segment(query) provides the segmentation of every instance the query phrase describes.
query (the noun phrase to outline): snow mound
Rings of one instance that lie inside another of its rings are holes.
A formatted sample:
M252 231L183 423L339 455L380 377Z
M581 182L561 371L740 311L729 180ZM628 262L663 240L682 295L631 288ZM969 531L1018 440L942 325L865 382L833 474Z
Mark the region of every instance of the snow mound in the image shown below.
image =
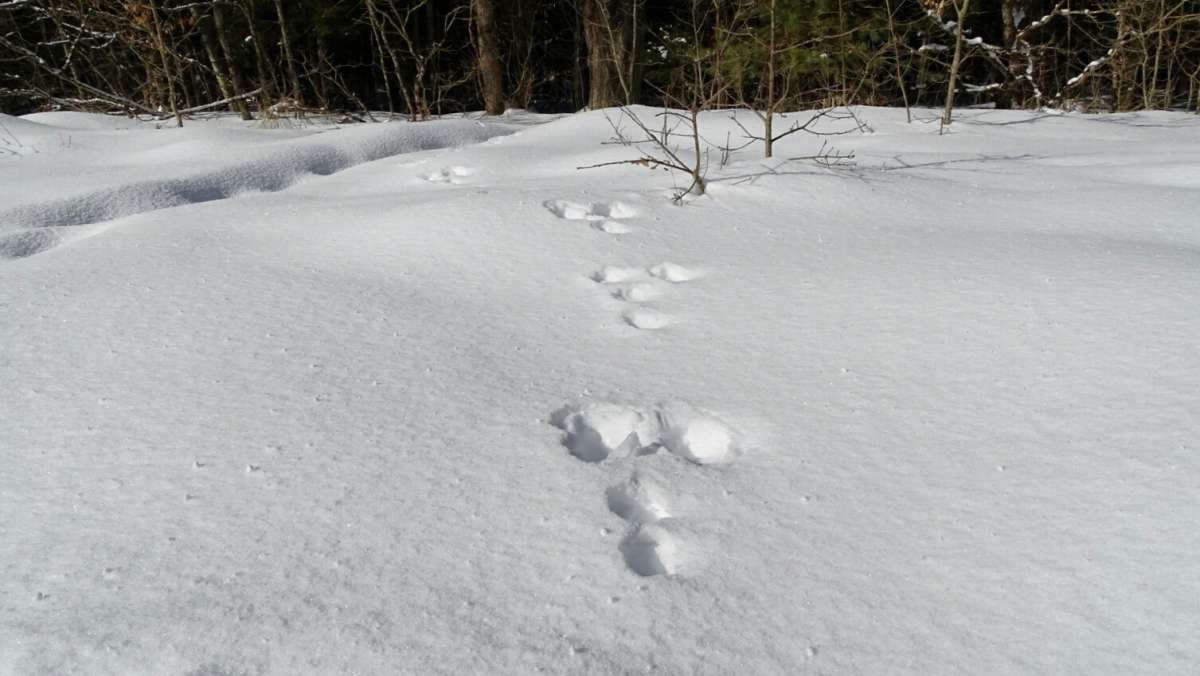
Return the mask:
M35 115L30 115L19 117L0 113L0 142L5 144L36 143L60 133L61 129L37 119Z
M53 129L24 119L0 113L0 160L12 159L43 153L45 148L52 146L55 134Z
M510 133L515 127L462 120L443 120L418 123L391 123L339 129L336 133L319 133L241 148L235 161L217 162L200 171L189 171L186 160L165 170L178 175L165 177L162 166L153 171L131 172L110 184L58 198L30 202L10 208L0 208L0 229L77 225L93 223L166 208L225 199L247 192L277 192L311 176L327 176L363 163L403 154L482 142L494 136ZM226 130L221 134L202 133L201 141L218 141L226 135L247 136L247 130ZM460 168L449 168L448 176L462 176ZM278 139L278 132L259 132L273 139ZM184 129L143 133L174 133Z
M11 259L28 257L55 247L60 243L60 236L52 229L37 229L8 234L0 234L0 259L6 258Z
M120 130L141 128L153 124L129 117L69 111L48 111L23 115L20 119L39 124L66 129L86 131L97 130Z

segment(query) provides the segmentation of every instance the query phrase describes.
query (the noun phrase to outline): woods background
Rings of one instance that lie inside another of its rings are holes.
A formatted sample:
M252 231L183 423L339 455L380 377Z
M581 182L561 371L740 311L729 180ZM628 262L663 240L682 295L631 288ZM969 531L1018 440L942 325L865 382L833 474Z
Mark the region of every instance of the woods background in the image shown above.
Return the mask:
M245 116L277 116L312 110L338 111L359 119L377 119L380 111L415 118L482 108L495 115L510 107L559 112L637 103L701 109L740 106L771 110L848 105L930 105L992 103L1002 107L1054 107L1112 111L1200 107L1200 0L0 0L0 110L11 113L64 108L182 117L191 112L232 108Z

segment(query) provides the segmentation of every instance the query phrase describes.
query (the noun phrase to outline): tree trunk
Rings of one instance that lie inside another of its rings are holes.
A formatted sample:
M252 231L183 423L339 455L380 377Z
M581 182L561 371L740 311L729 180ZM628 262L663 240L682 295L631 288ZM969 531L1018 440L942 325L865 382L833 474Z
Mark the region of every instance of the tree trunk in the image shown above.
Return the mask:
M379 61L378 65L387 101L388 110L391 115L395 112L394 102L387 65L387 55L388 51L382 25L373 0L366 0L365 4L367 9L369 22L377 49ZM397 70L396 76L401 76Z
M628 62L629 50L625 36L633 33L627 29L627 23L633 15L629 8L634 0L583 0L584 34L588 49L589 91L589 108L596 109L622 105L630 101L627 79L623 70Z
M213 17L214 31L225 60L228 66L228 70L234 95L239 96L246 91L244 85L244 80L241 69L236 58L236 54L231 47L225 21L224 10L220 2L215 2L213 6ZM236 104L242 119L247 120L253 119L245 99L239 99Z
M764 158L773 158L773 119L777 103L775 94L776 76L776 66L778 55L776 47L777 30L776 15L777 9L776 0L770 0L769 11L769 27L770 31L767 54L767 91L766 112L763 120L764 126Z
M328 38L324 31L318 28L315 32L314 40L316 49L317 60L316 67L310 70L308 78L316 93L319 107L323 110L329 110L331 106L327 93L325 71L328 60Z
M192 6L191 11L192 19L199 32L203 46L220 93L222 99L231 99L234 95L231 90L226 72L223 64L218 56L216 44L210 26L204 19L197 6Z
M265 110L276 101L279 89L275 71L266 53L264 43L261 35L258 31L252 5L250 0L245 0L240 6L245 16L252 41L255 49L256 63L258 71L258 83L263 92L260 98L260 110Z
M942 127L949 126L952 122L952 118L958 75L961 64L964 41L963 36L963 25L969 9L970 0L953 0L957 20L955 26L955 49L950 72L944 111L942 119Z
M151 11L156 42L164 77L167 87L170 107L178 127L182 127L183 123L178 104L174 75L171 68L168 51L162 29L162 23L156 0L152 0L149 4Z
M902 98L906 113L907 123L912 124L912 113L905 82L903 69L901 63L902 56L900 39L897 30L895 20L895 14L892 7L892 0L886 0L886 9L888 13L889 34L891 38L894 61L896 82Z
M200 33L203 45L223 99L232 100L242 93L240 74L237 78L232 75L235 68L229 54L228 41L224 36L220 36L220 46L214 34L218 32L213 25L208 24L197 8L192 7L192 17ZM252 120L245 99L238 99L231 104L239 111L243 120ZM216 16L220 9L220 3L213 3L213 24L217 23ZM221 28L225 27L222 21Z
M645 0L633 0L626 21L626 50L625 67L627 75L626 81L628 90L626 103L634 103L640 98L643 75L643 65L639 56L644 48L647 25L645 18Z
M534 50L538 42L536 21L538 14L537 3L533 0L510 0L509 33L513 42L506 50L506 72L517 79L508 83L507 99L509 107L526 108L531 107L534 86L539 74L533 58Z
M1006 109L1015 107L1018 83L1017 74L1020 66L1018 58L1017 31L1017 19L1019 15L1019 0L1001 0L1001 14L1003 33L1003 44L1008 53L1007 65L1009 71L1007 75L1008 80L999 92L996 101L997 108ZM1033 58L1028 53L1026 58Z
M583 108L587 103L588 92L585 82L583 65L587 51L583 17L581 13L576 13L573 29L573 60L572 76L573 80L572 97L573 108L577 111Z
M472 0L472 10L476 30L478 57L478 65L483 88L483 95L486 113L493 115L501 115L505 109L505 74L497 34L495 4L494 0Z
M1128 34L1128 11L1132 7L1122 6L1117 14L1118 30L1110 65L1113 75L1112 113L1127 110L1126 99L1126 94L1128 87L1126 83L1126 70L1128 66L1128 47L1126 43Z
M287 30L286 19L282 0L273 0L279 26L286 70L292 90L291 94L298 105L303 106L303 96L299 77Z

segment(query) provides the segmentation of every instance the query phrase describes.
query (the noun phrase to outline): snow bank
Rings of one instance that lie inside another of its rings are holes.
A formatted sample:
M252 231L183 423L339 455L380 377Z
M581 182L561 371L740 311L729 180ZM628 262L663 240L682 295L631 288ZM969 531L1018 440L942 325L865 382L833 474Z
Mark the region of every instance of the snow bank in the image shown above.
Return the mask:
M402 154L476 143L514 131L515 127L460 120L416 124L400 123L355 126L336 133L310 133L297 138L275 140L276 133L241 130L144 130L128 133L152 134L171 143L167 152L155 152L148 163L146 158L100 177L88 171L86 183L97 184L91 188L63 183L65 177L56 177L52 183L67 196L49 197L43 189L38 200L26 200L10 189L0 196L0 230L89 224L153 210L224 199L247 192L277 192L306 177L329 175L362 163ZM41 114L34 118L71 123L70 129L123 129L114 125L81 123L79 115ZM62 131L21 120L17 129L23 133L35 132L38 142ZM108 120L92 114L82 120ZM9 177L9 186L18 186L14 177Z
M143 121L138 119L124 116L104 115L67 111L51 111L24 115L21 119L50 127L62 129L95 131L100 130L120 130L152 128L157 123Z

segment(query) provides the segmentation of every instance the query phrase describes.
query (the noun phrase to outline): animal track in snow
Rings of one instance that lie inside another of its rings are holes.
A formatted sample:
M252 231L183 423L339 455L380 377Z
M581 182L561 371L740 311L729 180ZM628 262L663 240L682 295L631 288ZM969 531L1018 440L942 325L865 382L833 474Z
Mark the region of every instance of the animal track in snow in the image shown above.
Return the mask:
M632 228L618 221L612 220L602 220L593 223L593 228L602 232L609 234L627 234L632 232Z
M623 285L612 294L615 298L632 303L645 303L662 295L661 284L648 277L672 283L682 283L701 277L701 272L670 262L663 262L648 268L613 266L606 266L593 274L592 279L598 283L608 285ZM665 313L647 308L634 307L625 311L623 318L626 323L635 328L643 330L656 330L664 328L673 322L671 317Z
M641 303L653 300L661 296L662 292L655 284L648 282L634 282L624 287L617 289L613 294L615 298L634 303Z
M643 330L658 330L666 327L672 322L669 316L654 310L638 307L627 311L624 315L625 322L635 328Z
M463 179L476 173L476 169L458 165L445 167L437 171L425 175L421 177L430 182L438 183L445 182L453 184L463 184Z
M701 412L686 404L675 403L665 405L657 411L658 424L661 430L660 439L664 446L672 453L700 465L729 463L736 459L738 452L734 436L730 428L716 418Z
M663 447L687 461L701 465L732 461L737 455L733 432L719 420L683 402L664 404L650 411L606 402L596 402L582 405L566 406L552 414L550 422L564 431L563 444L574 456L586 462L601 463L616 455L628 457L651 454ZM674 575L680 572L681 563L690 556L680 544L679 532L690 532L687 523L672 516L666 491L656 481L644 477L636 468L626 480L610 485L605 492L606 504L611 512L629 524L629 529L620 542L619 550L628 568L639 576Z
M735 434L728 426L717 418L683 402L666 403L649 410L605 402L595 402L583 405L563 407L551 415L550 423L564 432L563 445L576 457L587 462L602 462L614 454L643 455L655 452L661 446L673 454L698 465L731 463L739 454Z
M551 200L544 203L545 207L557 216L567 220L604 221L611 219L626 219L635 217L639 214L635 208L621 202L604 202L582 203L565 200Z
M651 419L636 409L609 403L595 403L580 407L564 407L552 416L551 423L564 431L563 445L576 457L586 462L595 463L602 462L615 453L631 454L641 449L643 445L642 439L654 436Z
M667 528L669 521L638 525L621 543L620 550L628 567L637 574L646 577L665 574L672 575L677 572L680 552L675 539Z
M671 262L663 262L649 268L648 273L654 277L673 283L682 283L691 281L702 276L702 272Z
M662 522L666 520L671 521L665 491L652 481L645 479L635 472L626 480L609 487L606 492L607 505L612 512L631 524L631 528L622 541L619 547L627 566L638 575L647 576L677 573L679 549L676 539Z
M671 516L668 510L665 491L656 483L641 476L636 472L626 480L609 487L606 492L607 503L610 510L621 518L634 523L652 523Z
M647 268L624 266L605 266L592 275L592 279L600 283L609 284L623 283L642 279L648 276L668 282L677 284L692 281L703 276L703 272L698 270L670 262L663 262Z
M632 267L606 266L592 275L592 279L598 283L607 284L616 284L623 283L638 279L645 275L645 271L640 268Z

